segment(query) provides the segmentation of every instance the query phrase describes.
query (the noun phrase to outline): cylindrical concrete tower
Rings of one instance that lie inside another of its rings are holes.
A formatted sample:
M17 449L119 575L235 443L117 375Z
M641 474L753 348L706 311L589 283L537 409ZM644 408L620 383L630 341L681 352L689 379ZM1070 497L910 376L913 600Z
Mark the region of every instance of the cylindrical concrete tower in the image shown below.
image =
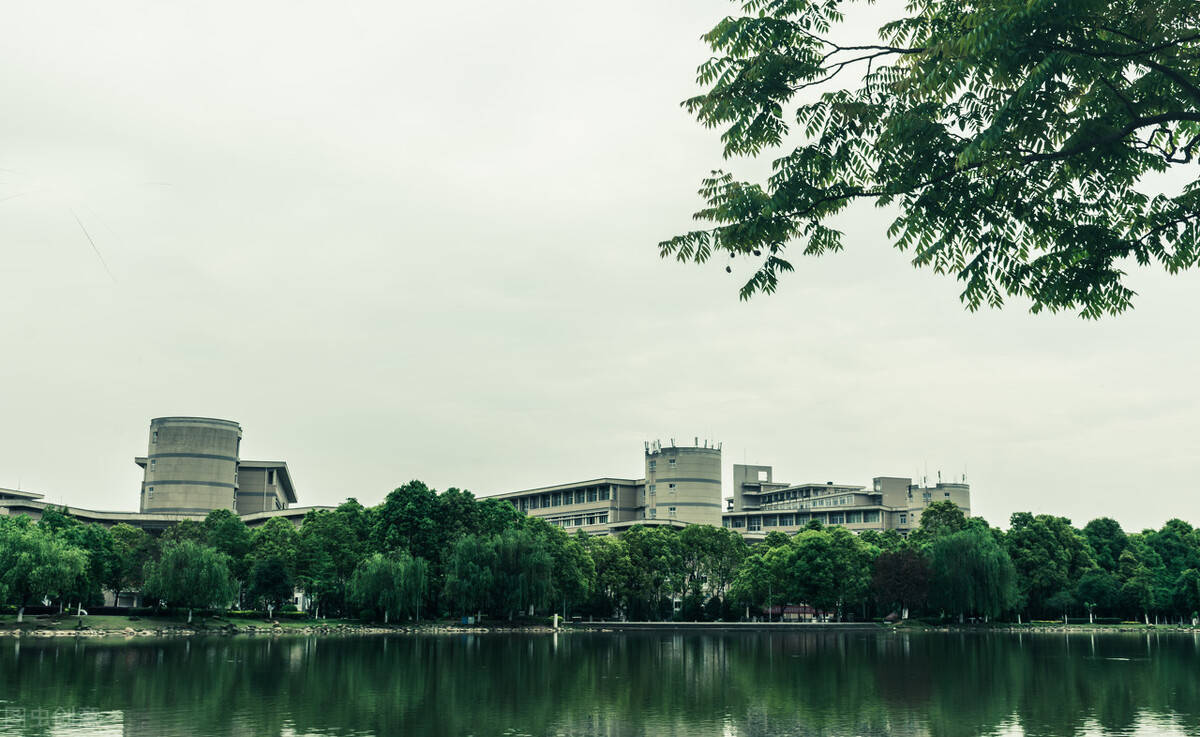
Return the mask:
M220 419L193 417L164 417L151 420L148 455L145 460L140 509L144 513L204 515L215 509L235 509L241 429L237 422Z
M706 442L702 447L698 438L694 446L664 445L658 441L647 443L645 452L646 478L645 501L646 519L673 520L691 524L708 524L717 526L721 524L722 495L721 474L721 453L719 444Z

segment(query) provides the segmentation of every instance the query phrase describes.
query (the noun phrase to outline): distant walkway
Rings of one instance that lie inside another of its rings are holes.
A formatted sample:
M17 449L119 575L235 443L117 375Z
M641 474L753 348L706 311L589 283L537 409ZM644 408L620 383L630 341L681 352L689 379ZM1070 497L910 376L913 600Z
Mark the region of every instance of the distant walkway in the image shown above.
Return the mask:
M711 622L636 621L625 622L576 622L568 625L577 629L619 631L638 630L667 631L679 630L700 631L766 631L863 630L877 631L881 629L881 625L871 622Z

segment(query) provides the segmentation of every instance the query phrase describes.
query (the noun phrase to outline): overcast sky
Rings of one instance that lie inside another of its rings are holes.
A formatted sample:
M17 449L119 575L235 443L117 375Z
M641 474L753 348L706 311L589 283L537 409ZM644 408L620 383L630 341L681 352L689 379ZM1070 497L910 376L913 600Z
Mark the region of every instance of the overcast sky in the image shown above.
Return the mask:
M1101 322L1027 313L1023 305L971 315L962 308L954 280L916 269L884 239L889 213L864 206L843 219L849 248L843 254L799 262L777 295L739 303L736 292L752 264L689 266L659 260L656 242L690 227L699 179L721 163L718 132L703 129L679 107L707 50L697 37L732 7L722 0L615 0L606 3L510 2L146 2L12 3L0 32L0 279L0 485L46 493L51 500L94 509L136 509L141 473L131 459L145 452L150 417L186 414L236 419L244 426L243 457L288 461L302 504L335 504L350 495L369 505L409 478L484 494L601 476L640 477L643 440L703 436L723 441L727 489L732 462L775 464L776 479L867 484L875 475L969 477L975 513L1004 526L1014 510L1062 514L1077 522L1108 514L1134 530L1176 516L1200 523L1200 388L1200 277L1136 272L1136 310Z

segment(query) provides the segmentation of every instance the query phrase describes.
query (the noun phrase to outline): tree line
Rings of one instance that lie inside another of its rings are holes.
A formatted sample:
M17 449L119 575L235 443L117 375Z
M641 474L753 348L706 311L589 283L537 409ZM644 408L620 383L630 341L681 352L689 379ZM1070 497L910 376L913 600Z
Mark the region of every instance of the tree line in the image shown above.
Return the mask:
M810 525L793 535L775 531L753 544L730 529L701 525L683 527L635 526L618 537L575 534L520 512L505 500L482 498L455 488L439 493L415 480L391 492L378 506L365 507L352 498L334 509L309 511L299 528L279 517L251 531L231 510L215 510L202 521L183 521L156 535L123 523L110 528L84 523L53 507L36 523L26 516L0 519L0 602L16 607L20 619L26 607L49 600L63 609L102 605L104 589L115 594L139 592L147 606L187 610L232 608L274 612L293 608L296 589L305 593L310 614L388 622L472 615L511 620L552 614L599 618L713 620L775 618L784 606L804 604L829 619L867 619L909 614L950 621L1098 616L1149 621L1190 620L1200 608L1200 530L1174 518L1158 529L1127 534L1114 519L1095 519L1080 529L1063 517L1015 513L1007 532L964 514L950 501L930 505L911 535Z

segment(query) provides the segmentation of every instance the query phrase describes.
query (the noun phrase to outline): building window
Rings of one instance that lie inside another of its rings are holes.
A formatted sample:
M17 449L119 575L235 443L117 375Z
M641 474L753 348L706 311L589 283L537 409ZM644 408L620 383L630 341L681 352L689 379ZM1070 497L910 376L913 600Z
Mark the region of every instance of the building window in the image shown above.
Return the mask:
M669 465L671 466L675 466L676 464L676 459L672 458L673 459L669 459Z
M156 469L156 460L151 459L150 464L150 470L153 471Z
M598 516L597 520L599 524L608 524L608 514L603 514Z
M656 508L651 507L648 511L649 511L649 518L652 519L656 519Z
M656 468L656 460L650 460L648 466L650 471L654 471Z
M750 531L761 531L761 517L749 517L747 520L747 529Z
M150 486L152 487L148 487L148 493L151 498L153 497L154 491L154 487Z
M864 522L869 523L879 523L879 511L868 511L864 513Z
M829 518L828 524L833 525L840 525L844 524L844 518L843 514L839 513L830 513Z
M606 487L599 490L599 496L600 500L609 500L609 489Z
M650 484L649 487L649 494L651 495L655 495L656 491L656 484Z
M900 514L899 517L899 524L902 525L907 525L907 515L905 514Z
M670 517L675 517L676 515L676 507L671 506L673 507L668 507L668 512Z
M267 475L267 484L272 486L275 482L275 472L272 468L272 470L268 470Z
M674 483L669 483L669 488L670 490L674 490L676 488L676 484Z
M944 494L945 498L949 498L950 496L950 492L946 491Z
M158 431L153 431L152 436L152 440L151 442L155 444L158 442Z

